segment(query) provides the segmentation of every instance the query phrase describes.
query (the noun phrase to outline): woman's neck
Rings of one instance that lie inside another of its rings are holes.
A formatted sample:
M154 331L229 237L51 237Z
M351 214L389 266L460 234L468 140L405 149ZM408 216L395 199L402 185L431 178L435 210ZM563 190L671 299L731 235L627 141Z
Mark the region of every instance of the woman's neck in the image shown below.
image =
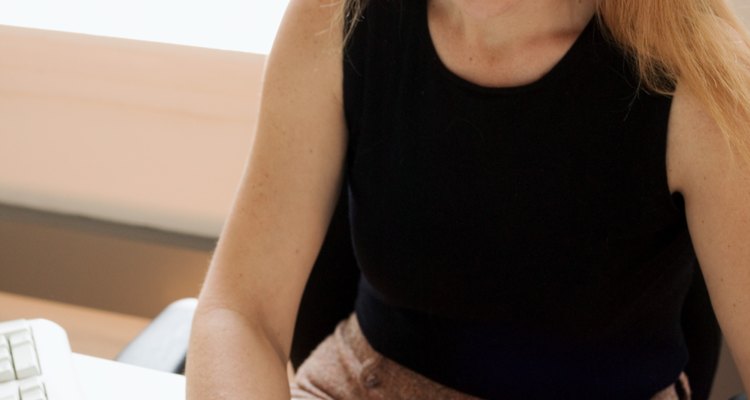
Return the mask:
M534 82L548 72L561 60L594 15L597 0L427 0L429 28L438 55L447 68L462 78L483 86L515 86Z
M516 47L545 40L566 37L574 37L582 31L595 12L595 0L429 0L434 18L458 40L473 48L495 51L511 50Z

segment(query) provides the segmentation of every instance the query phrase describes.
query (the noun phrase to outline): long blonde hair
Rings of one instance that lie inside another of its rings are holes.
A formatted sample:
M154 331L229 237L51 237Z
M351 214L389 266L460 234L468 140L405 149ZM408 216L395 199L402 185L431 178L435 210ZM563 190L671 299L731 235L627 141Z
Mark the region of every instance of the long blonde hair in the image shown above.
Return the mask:
M731 9L725 0L598 0L597 11L600 21L613 40L621 47L632 60L644 88L652 92L673 96L677 82L686 88L700 101L717 123L729 146L741 155L743 159L750 161L750 34ZM341 14L345 22L345 42L349 40L351 33L362 15L368 0L342 0Z

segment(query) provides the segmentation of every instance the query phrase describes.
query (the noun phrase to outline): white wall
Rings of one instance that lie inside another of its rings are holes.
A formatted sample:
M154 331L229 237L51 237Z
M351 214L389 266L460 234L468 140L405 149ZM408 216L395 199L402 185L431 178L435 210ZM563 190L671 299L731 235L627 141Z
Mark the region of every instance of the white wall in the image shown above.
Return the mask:
M1 0L0 25L14 26L131 39L255 53L267 54L288 0L130 0L126 1L106 0Z

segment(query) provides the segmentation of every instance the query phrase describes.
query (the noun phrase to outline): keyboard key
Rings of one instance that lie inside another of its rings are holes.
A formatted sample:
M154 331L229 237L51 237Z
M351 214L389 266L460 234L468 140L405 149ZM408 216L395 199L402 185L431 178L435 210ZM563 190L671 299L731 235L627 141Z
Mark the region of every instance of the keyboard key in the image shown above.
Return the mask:
M19 387L21 394L21 400L46 400L45 389L44 384L41 379L37 378L32 378L21 382Z
M9 335L9 341L15 366L16 375L18 379L21 379L33 376L37 376L41 373L38 362L31 332L28 328Z
M41 320L20 320L0 322L0 400L49 400L50 395L52 400L83 400L82 394L78 389L72 367L71 352L64 329L50 321Z
M2 335L0 335L0 383L7 382L15 379L15 372L12 361L9 345L6 338Z
M34 376L40 375L41 371L37 359L37 355L32 343L22 343L18 345L13 345L11 339L12 349L12 353L15 365L16 374L18 379L22 379Z
M7 382L11 381L15 379L15 373L13 365L10 360L0 361L0 383Z
M26 392L35 390L40 389L44 389L43 381L40 378L36 377L34 378L29 378L19 382L19 390L22 392Z
M7 361L11 360L11 356L9 347L4 347L0 346L0 361Z
M31 334L30 330L26 329L21 331L15 332L9 335L9 342L11 347L13 347L28 343L33 343L33 338Z
M0 383L7 382L15 379L15 372L12 361L9 345L4 335L0 335Z
M21 395L21 400L47 400L45 393L41 391L35 390L36 391L28 392L22 392Z

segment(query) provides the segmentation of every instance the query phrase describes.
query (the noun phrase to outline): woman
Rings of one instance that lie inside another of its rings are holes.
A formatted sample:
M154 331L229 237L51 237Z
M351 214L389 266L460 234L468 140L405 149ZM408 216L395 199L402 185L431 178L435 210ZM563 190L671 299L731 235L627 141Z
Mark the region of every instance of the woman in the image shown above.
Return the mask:
M745 381L750 383L750 291L750 172L750 39L722 0L372 0L366 5L358 1L292 0L268 62L257 134L247 169L203 288L195 320L187 371L189 399L290 397L285 370L298 303L345 177L351 208L352 237L362 274L355 314L341 324L300 369L290 391L295 398L689 398L689 382L682 372L688 356L679 327L679 313L697 253L718 318Z

